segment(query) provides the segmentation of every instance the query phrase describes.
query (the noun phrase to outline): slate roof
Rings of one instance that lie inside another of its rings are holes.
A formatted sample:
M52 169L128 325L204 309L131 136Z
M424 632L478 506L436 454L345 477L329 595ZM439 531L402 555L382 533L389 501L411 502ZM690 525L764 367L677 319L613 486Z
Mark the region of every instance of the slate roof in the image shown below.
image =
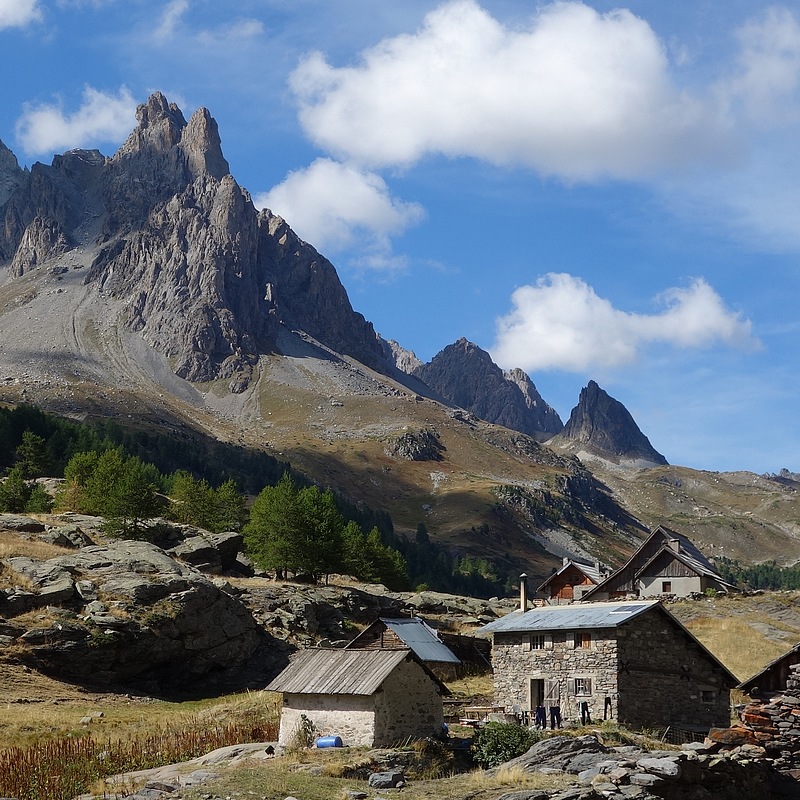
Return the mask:
M435 631L420 618L379 618L382 622L396 634L421 660L430 662L461 663L460 659L441 641Z
M288 666L266 686L266 690L297 694L373 695L398 665L408 658L413 658L438 686L442 694L450 694L448 690L429 669L416 658L410 649L390 649L353 650L314 648L301 651L292 657Z
M477 633L481 635L486 634L513 632L614 628L660 604L658 600L643 601L601 602L537 607L524 613L518 610L510 613L478 629Z

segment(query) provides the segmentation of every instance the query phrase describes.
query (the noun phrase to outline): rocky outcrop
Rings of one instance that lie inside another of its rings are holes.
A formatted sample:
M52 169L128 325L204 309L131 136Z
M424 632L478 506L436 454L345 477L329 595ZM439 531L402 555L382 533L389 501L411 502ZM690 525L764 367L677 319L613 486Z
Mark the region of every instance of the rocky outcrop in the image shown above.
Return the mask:
M541 397L528 376L519 369L505 374L491 359L490 354L463 338L438 353L429 363L415 368L412 374L422 380L443 398L483 419L532 436L540 440L548 439L563 428L559 416Z
M611 397L594 382L590 381L580 394L578 405L574 408L563 431L551 441L552 445L573 452L579 451L615 462L633 461L643 465L664 465L668 463L664 457L654 449L623 404Z
M4 642L18 646L19 657L33 666L88 685L143 688L152 693L207 691L209 686L240 686L247 666L257 652L267 650L260 672L269 673L269 639L247 608L191 566L176 561L155 545L138 541L117 541L102 546L92 545L41 562L24 556L6 559L7 580L24 587L0 595L0 613L8 620ZM18 625L15 619L31 607L47 609L33 624ZM271 658L277 659L282 650L273 648Z
M385 448L385 454L391 457L414 461L440 461L443 457L443 451L446 449L440 440L439 434L435 430L427 429L416 431L409 431L391 440Z
M26 228L11 264L11 272L13 276L18 277L49 259L67 252L71 247L69 239L62 226L54 220L36 216Z
M680 750L646 750L633 745L605 746L595 734L577 737L559 736L543 739L524 754L496 769L510 770L517 768L527 772L564 772L576 775L581 786L558 793L537 795L552 800L599 800L605 798L648 800L692 800L697 797L718 800L738 800L743 797L753 800L769 800L775 796L778 777L768 766L754 761L745 754L716 754L713 746L700 743L686 745ZM497 800L523 800L525 793L505 793Z

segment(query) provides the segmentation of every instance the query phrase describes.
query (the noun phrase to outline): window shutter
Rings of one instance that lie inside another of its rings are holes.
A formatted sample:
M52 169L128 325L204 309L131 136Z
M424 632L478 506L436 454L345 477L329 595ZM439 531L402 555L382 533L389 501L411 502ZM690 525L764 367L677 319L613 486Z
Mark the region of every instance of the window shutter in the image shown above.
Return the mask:
M532 634L524 634L522 637L522 651L530 651L532 648Z
M567 635L567 646L570 650L575 648L576 632L569 632Z
M560 705L560 693L558 681L548 679L545 682L545 705L550 706L555 706Z
M552 634L545 634L545 649L550 650L554 649L553 648L553 639Z

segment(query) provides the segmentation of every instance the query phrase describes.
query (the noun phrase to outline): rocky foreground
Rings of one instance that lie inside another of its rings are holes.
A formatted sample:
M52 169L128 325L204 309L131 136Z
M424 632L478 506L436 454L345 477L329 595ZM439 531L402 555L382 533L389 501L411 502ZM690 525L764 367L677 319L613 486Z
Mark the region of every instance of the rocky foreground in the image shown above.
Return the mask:
M680 750L648 750L634 745L606 746L599 735L557 736L540 741L523 755L487 773L488 777L504 771L562 776L573 783L568 788L548 791L537 789L508 789L479 796L496 800L600 800L604 798L646 800L758 800L797 797L797 782L786 781L761 760L751 758L746 746L724 752L713 742L687 744ZM242 766L263 770L264 790L270 786L270 773L264 762L282 760L273 742L224 748L185 764L115 777L110 784L131 786L132 781L142 787L133 794L103 794L105 799L126 797L132 800L186 800L200 796L208 800L224 800L226 789L226 770ZM341 795L349 800L373 800L387 796L387 790L417 790L423 783L407 776L414 773L416 753L410 750L377 750L353 756L354 767L344 767ZM322 763L315 764L312 756L301 765L306 774L324 774ZM424 781L425 797L436 798L435 781ZM464 798L477 796L465 788ZM446 796L455 798L449 785ZM88 795L80 800L94 800L94 796Z

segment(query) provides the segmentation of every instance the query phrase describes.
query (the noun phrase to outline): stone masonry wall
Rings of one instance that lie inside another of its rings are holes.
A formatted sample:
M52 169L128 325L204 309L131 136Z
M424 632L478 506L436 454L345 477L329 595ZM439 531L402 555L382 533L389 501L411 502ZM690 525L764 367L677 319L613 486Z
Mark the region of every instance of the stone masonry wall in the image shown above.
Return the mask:
M661 613L648 612L629 621L618 628L619 676L619 721L634 727L663 727L668 725L687 730L699 730L728 725L730 721L730 692L727 675L699 645Z
M339 735L346 746L372 746L375 738L375 723L374 696L348 695L284 694L279 733L279 744L286 747L293 745L303 713L314 723L317 736Z
M529 649L530 633L495 633L493 646L494 702L510 712L515 705L530 712L530 680L557 681L562 719L580 719L580 703L586 701L590 706L593 720L602 719L606 697L611 697L611 713L616 717L617 695L617 679L616 675L617 649L615 630L585 630L592 637L589 648L574 648L574 631L553 631L545 649ZM591 695L579 696L575 694L575 678L587 678L591 680Z
M441 734L444 722L443 705L437 686L419 664L409 658L398 666L384 682L375 697L375 746L391 746L409 737L422 738Z

